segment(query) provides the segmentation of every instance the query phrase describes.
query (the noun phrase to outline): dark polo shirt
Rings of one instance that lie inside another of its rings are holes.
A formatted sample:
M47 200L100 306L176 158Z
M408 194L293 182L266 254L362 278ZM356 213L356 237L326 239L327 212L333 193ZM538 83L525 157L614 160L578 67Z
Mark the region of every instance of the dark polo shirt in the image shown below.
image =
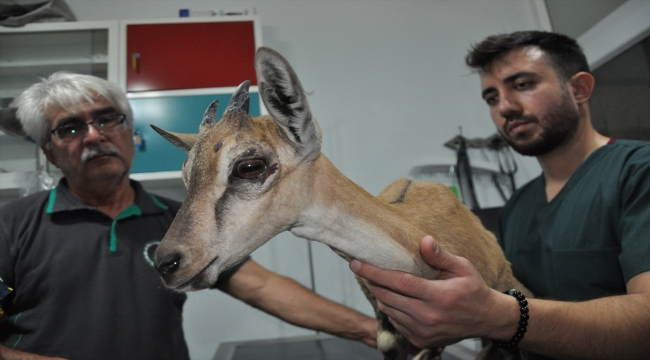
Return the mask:
M0 208L0 278L14 291L2 301L8 319L0 324L0 340L5 346L43 355L77 359L189 359L182 329L182 307L187 295L166 290L153 264L153 256L156 246L165 234L180 207L181 203L146 193L138 182L132 181L131 185L136 191L136 202L125 210L114 220L90 206L85 205L69 192L64 178L55 189L19 199Z

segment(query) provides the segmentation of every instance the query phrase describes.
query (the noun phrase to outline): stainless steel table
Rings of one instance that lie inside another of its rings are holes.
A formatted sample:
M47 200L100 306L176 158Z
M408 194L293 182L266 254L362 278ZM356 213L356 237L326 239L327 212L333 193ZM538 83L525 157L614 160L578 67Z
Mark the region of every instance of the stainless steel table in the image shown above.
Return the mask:
M344 359L377 360L382 359L379 352L359 342L335 337L324 334L319 335L263 340L221 343L215 355L212 360L250 360L254 359L273 360L303 359L308 360L340 360Z
M232 342L222 342L212 360L349 360L382 360L382 357L378 351L367 346L360 342L335 337L325 334L317 335L263 340ZM460 358L446 352L442 356L443 360L460 360Z

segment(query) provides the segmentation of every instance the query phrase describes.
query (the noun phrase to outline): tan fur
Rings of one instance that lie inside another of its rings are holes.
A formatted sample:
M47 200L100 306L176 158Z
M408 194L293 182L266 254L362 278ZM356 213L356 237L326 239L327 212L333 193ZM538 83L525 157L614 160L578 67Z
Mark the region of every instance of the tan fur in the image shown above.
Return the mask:
M281 172L267 195L268 199L252 214L253 222L248 224L245 214L237 215L237 221L254 229L262 222L278 222L275 227L292 230L294 234L330 245L345 259L357 258L376 266L409 272L429 278L435 278L437 272L426 264L420 256L420 239L426 235L432 235L444 250L470 260L489 286L501 291L515 287L531 295L513 276L510 268L493 234L484 229L479 219L444 185L431 182L412 182L404 178L395 181L375 197L343 175L322 153L314 161L303 163L281 159ZM279 153L292 154L290 150L279 150L285 140L278 138L269 138L278 131L269 117L252 118L254 126L248 130L246 136L215 128L198 143L211 160L192 163L192 167L203 167L190 182L190 192L184 206L191 212L178 217L182 221L193 221L190 227L179 227L176 221L163 241L168 242L172 238L185 249L185 258L192 259L185 269L187 279L204 267L211 257L201 241L193 241L193 237L214 234L213 214L205 209L211 209L220 193L219 176L207 176L211 174L219 174L219 164L224 153L213 153L206 151L220 141L235 138L266 142ZM366 239L372 246L357 244L350 240L347 248L335 245L328 237L331 233L345 239ZM238 261L249 253L219 253L220 259L233 258L228 264ZM378 309L374 298L360 281L361 286L379 318L385 316ZM388 244L403 251L373 253L382 244ZM313 228L315 236L304 235L300 230L305 227ZM393 341L406 348L404 339L397 339ZM313 217L308 213L315 208L321 209ZM397 358L402 359L407 353L403 350ZM391 204L402 197L402 202Z
M376 197L371 195L340 173L323 154L314 163L306 165L310 169L304 174L318 174L307 179L295 179L287 186L293 189L307 186L315 192L312 196L324 206L337 212L337 219L344 221L355 218L360 219L375 232L380 231L384 236L371 240L377 244L384 242L391 242L404 249L403 253L390 254L391 257L405 256L403 263L411 263L413 267L393 266L397 261L381 263L372 258L365 260L374 265L392 269L406 271L432 279L436 274L420 257L420 240L426 235L432 235L444 249L456 255L467 258L479 271L489 286L502 291L515 287L524 288L512 275L510 265L505 258L493 234L485 229L478 218L444 185L432 182L413 182L404 178L395 181ZM364 234L368 229L350 227L344 227L348 237L354 237L358 234ZM365 250L360 248L345 254L350 258L362 258ZM401 203L391 204L400 198L408 184L408 188ZM295 183L303 181L303 185Z
M426 235L432 235L444 250L470 260L490 287L503 291L515 287L529 295L528 291L513 277L511 269L493 235L483 228L479 219L442 184L398 179L375 197L343 175L320 151L321 133L317 122L312 117L300 84L288 63L278 54L269 49L259 49L256 61L264 102L275 115L252 118L242 109L227 110L221 122L212 119L216 107L209 107L197 135L176 134L155 128L164 138L190 153L182 172L188 191L188 196L156 252L156 265L161 271L166 286L182 291L203 289L214 283L221 272L239 262L260 246L282 231L291 231L294 235L326 244L348 261L355 258L379 267L409 272L430 279L436 278L438 271L425 263L420 254L420 241ZM382 351L386 359L406 359L409 342L396 331L377 307L376 298L359 282L377 314ZM264 160L264 172L256 178L242 179L235 171L238 165L251 159ZM235 104L243 104L248 88L245 82L233 97ZM271 90L264 91L265 81L271 82ZM273 98L279 91L284 93L281 98ZM429 353L422 353L421 359L427 358Z

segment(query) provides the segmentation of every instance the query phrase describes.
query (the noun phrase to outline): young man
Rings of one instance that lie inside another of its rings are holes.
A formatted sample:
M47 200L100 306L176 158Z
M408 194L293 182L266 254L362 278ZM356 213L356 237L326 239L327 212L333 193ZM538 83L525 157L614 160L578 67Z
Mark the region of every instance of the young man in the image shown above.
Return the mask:
M407 274L379 269L355 260L350 264L353 271L367 279L372 290L395 325L417 346L446 345L465 338L484 337L508 344L519 333L513 344L526 351L529 359L565 358L606 359L641 359L650 354L650 315L650 143L613 139L597 133L592 126L588 102L595 84L584 55L574 39L554 33L530 31L488 37L472 49L466 60L480 75L482 96L501 135L517 152L537 158L544 172L515 193L502 210L498 237L516 275L537 297L521 304L512 296L489 289L470 263L439 248L432 237L424 237L421 246L422 256L431 266L443 270L438 280L429 281ZM528 307L529 320L520 322L522 307Z
M17 114L26 132L40 145L49 160L61 170L65 176L55 189L17 200L0 209L0 288L2 297L11 292L3 301L6 321L0 322L0 358L17 359L37 359L51 357L82 359L185 359L189 357L182 329L182 307L187 295L166 290L152 262L153 251L169 227L181 204L177 202L146 193L140 184L128 178L134 155L131 108L123 91L110 82L92 76L64 73L56 73L25 91L17 100ZM271 272L249 259L220 277L215 287L251 305L296 325L362 341L371 346L375 345L376 321L348 308L320 297L291 280ZM230 324L214 324L222 327Z

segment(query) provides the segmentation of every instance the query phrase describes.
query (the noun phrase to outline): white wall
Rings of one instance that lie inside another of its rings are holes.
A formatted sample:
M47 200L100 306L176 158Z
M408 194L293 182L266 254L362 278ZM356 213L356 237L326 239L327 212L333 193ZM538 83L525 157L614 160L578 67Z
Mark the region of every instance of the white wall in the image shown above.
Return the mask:
M627 0L625 3L609 14L583 34L577 39L579 43L583 48L592 71L596 69L634 45L649 35L650 35L650 1L646 0Z
M539 1L520 0L336 1L299 1L267 0L250 1L66 0L79 20L175 18L180 8L195 10L211 10L254 7L262 22L264 45L276 49L288 59L298 74L306 90L312 94L309 99L313 112L324 130L324 151L341 171L375 195L396 178L406 176L417 159L431 157L454 158L454 153L442 144L455 136L461 125L466 138L487 137L495 132L486 107L480 97L478 77L464 66L464 57L469 46L491 34L528 29L539 29L548 21L538 17ZM211 359L219 343L223 341L303 335L309 332L280 322L216 291L191 293L185 315L186 335L193 359ZM317 292L369 314L371 310L356 284L346 264L322 244L314 244ZM306 241L283 233L253 254L254 259L276 272L287 275L309 286L309 278ZM517 179L520 185L541 172L535 160L518 158L519 168ZM476 160L480 154L472 154Z

